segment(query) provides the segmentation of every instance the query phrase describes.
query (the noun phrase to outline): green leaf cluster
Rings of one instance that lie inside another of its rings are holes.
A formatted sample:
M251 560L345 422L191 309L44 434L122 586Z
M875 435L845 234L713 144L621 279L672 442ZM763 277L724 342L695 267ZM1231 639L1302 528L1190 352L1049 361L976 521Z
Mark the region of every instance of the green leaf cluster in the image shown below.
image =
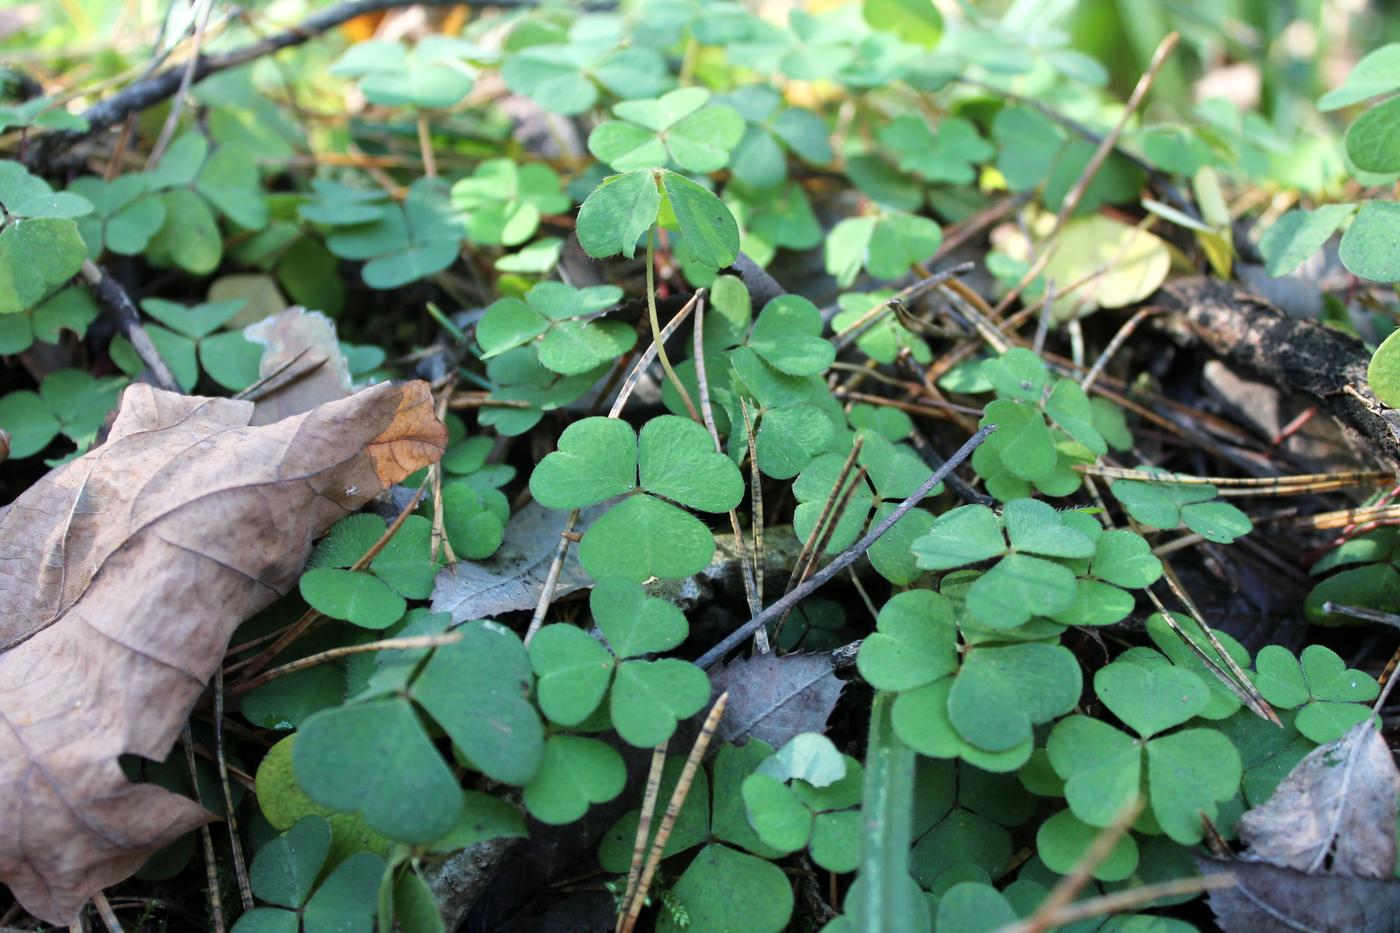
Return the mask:
M664 415L649 420L639 433L624 421L599 416L574 421L560 436L557 450L541 460L530 477L530 490L536 501L549 508L576 509L623 497L588 529L578 547L582 565L594 578L621 577L640 582L653 576L678 580L705 568L714 554L714 539L708 528L686 509L724 514L738 504L744 493L743 477L730 459L715 449L713 439L699 423L678 416Z

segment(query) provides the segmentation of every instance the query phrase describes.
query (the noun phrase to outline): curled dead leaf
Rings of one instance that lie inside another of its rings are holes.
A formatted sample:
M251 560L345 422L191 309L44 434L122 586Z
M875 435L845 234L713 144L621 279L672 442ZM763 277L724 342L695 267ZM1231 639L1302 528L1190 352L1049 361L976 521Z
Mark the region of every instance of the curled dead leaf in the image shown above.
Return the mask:
M164 760L239 623L295 586L312 541L337 520L363 506L386 486L439 458L446 444L446 428L434 417L428 386L421 382L398 386L383 384L267 426L251 427L252 403L175 395L140 385L129 387L107 443L45 476L0 515L0 876L28 912L50 923L68 925L93 893L127 877L160 847L213 817L195 802L152 785L130 784L117 763L122 753Z

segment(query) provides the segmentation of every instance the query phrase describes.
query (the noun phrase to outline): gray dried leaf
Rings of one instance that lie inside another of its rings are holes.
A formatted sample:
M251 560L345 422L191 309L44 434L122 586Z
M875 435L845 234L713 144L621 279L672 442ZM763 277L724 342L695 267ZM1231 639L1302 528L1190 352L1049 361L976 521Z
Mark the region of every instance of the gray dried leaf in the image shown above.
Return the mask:
M512 516L507 526L501 548L489 559L482 561L462 561L437 575L432 601L433 612L450 612L454 623L483 618L492 618L506 612L535 609L568 516L566 511L547 509L532 502ZM569 547L554 593L555 600L592 584L592 580L579 564L576 547ZM607 509L604 505L583 510L574 530L581 533Z
M1233 874L1236 885L1209 891L1208 900L1219 926L1227 933L1370 933L1390 933L1400 928L1400 882L1346 877L1335 875L1311 875L1259 863L1222 861L1198 856L1196 862L1203 875Z
M781 747L797 734L805 732L822 732L844 686L834 673L830 655L782 655L764 654L734 661L714 672L711 678L714 693L729 691L728 704L718 729L719 738L732 743L744 743L751 737L760 738L776 748Z
M1340 739L1316 749L1298 763L1265 804L1243 814L1238 823L1240 838L1250 846L1247 858L1311 874L1325 873L1364 878L1390 878L1395 867L1397 798L1400 793L1400 775L1386 742L1368 720L1354 727Z

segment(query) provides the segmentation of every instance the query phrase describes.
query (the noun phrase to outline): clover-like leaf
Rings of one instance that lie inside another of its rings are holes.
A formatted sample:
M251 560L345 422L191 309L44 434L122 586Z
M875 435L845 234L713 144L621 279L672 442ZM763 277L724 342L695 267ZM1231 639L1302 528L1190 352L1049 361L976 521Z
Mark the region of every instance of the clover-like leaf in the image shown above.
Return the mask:
M896 698L892 711L893 726L900 739L921 754L933 758L960 758L986 771L1001 773L1014 771L1024 765L1031 754L1034 744L1030 739L1008 751L994 752L981 749L965 740L951 722L949 714L949 697L953 684L953 677L946 677L930 684L900 693Z
M525 242L536 233L543 215L560 213L568 209L571 200L562 191L559 176L546 164L536 162L520 165L510 159L488 159L478 165L471 175L456 182L451 190L453 206L462 211L468 239L481 244L515 246Z
M1100 537L1090 568L1090 573L1097 578L1119 586L1131 588L1146 588L1162 576L1162 568L1160 560L1152 554L1151 547L1145 539L1133 532L1125 530L1109 530Z
M623 760L615 749L595 739L564 735L553 735L547 740L539 771L524 789L522 797L527 809L534 818L548 824L563 825L577 821L585 815L592 804L603 803L613 799L623 790L626 782L626 770Z
M714 536L703 523L682 509L649 495L633 495L607 512L589 528L579 546L579 558L584 568L596 579L616 576L640 582L653 576L665 579L682 579L701 570L709 563L715 552Z
M688 626L684 615L675 605L664 599L648 596L641 586L629 580L614 577L600 580L590 594L590 606L594 619L618 658L628 658L670 650L683 642L688 632Z
M1174 840L1184 845L1191 845L1200 841L1203 835L1202 816L1215 821L1218 803L1229 799L1239 788L1242 771L1239 755L1230 740L1220 733L1209 729L1188 729L1155 739L1146 745L1148 781L1153 814L1163 831Z
M684 176L664 169L660 175L661 186L677 227L684 238L690 257L695 261L714 268L729 267L737 257L739 249L739 230L733 216L722 200L706 188Z
M299 820L287 831L268 842L259 849L249 869L249 881L257 897L262 901L293 909L300 909L309 898L331 847L331 828L324 818L310 814Z
M743 497L744 483L738 469L728 457L715 450L713 440L704 427L693 420L670 415L662 415L648 421L639 434L638 447L641 484L646 490L692 508L709 512L725 512L735 507Z
M815 819L813 813L782 780L763 773L753 773L745 779L742 786L742 794L749 822L763 843L779 853L789 854L807 846Z
M1091 826L1102 827L1112 825L1138 797L1141 782L1142 754L1140 743L1106 723L1076 714L1056 724L1047 742L1046 751L1056 773L1065 780L1064 794L1074 815Z
M1095 555L1095 543L1089 536L1065 523L1062 515L1046 502L1033 499L1017 499L1007 504L1002 515L1011 547L1014 551L1056 558L1083 558Z
M1075 574L1063 565L1024 554L1014 553L1005 557L973 583L967 594L967 609L977 621L994 628L1014 628L1023 624L1033 616L1053 616L1070 608L1074 602L1076 590Z
M623 420L590 416L570 424L559 437L557 449L537 465L530 478L531 494L540 504L550 508L578 508L592 505L633 490L637 483L637 441L633 428Z
M646 748L668 740L679 721L697 712L708 702L710 694L709 681L704 672L689 662L675 659L663 659L656 661L625 661L618 666L610 700L610 717L619 735L631 745Z
M1036 836L1037 852L1048 868L1062 874L1072 872L1099 836L1100 830L1081 821L1068 809L1055 814L1041 824ZM1091 870L1093 877L1102 881L1121 881L1131 876L1138 864L1139 854L1137 845L1131 834L1124 834L1114 845L1105 858L1098 862Z
M528 649L531 665L538 678L537 697L540 710L553 722L566 726L574 726L585 721L597 708L606 694L613 674L614 662L606 648L584 631L569 624L555 624L542 627L535 635Z
M1192 719L1206 706L1209 696L1206 684L1190 671L1172 666L1145 667L1126 661L1117 661L1100 669L1094 677L1095 692L1112 713L1145 739L1149 738Z
M1038 404L1042 401L1049 378L1048 369L1038 355L1025 347L1012 347L999 356L982 361L980 365L980 373L996 392L998 398L1017 400Z
M602 258L620 254L630 259L635 255L637 241L657 219L662 199L653 174L645 169L607 178L582 203L577 217L576 232L580 245L591 257Z
M927 590L913 590L894 595L882 608L877 619L877 631L864 639L857 656L857 666L862 676L877 689L898 691L911 689L937 680L955 671L957 666L956 629L951 605L945 597Z
M1301 733L1319 744L1333 741L1371 714L1366 704L1379 694L1379 683L1363 672L1347 668L1344 661L1334 652L1322 645L1309 645L1297 659L1285 647L1270 645L1261 649L1256 659L1256 686L1267 701L1280 709L1299 709L1296 724Z
M461 626L462 640L437 650L411 685L413 698L436 720L470 764L495 781L524 786L538 770L543 751L543 727L529 699L533 679L530 659L517 636L507 628L489 621L477 621Z
M1082 684L1078 663L1065 647L1041 643L980 647L968 652L955 678L948 697L948 712L950 721L961 737L973 745L989 752L1008 752L1031 740L1031 726L1049 721L1070 711L1079 700Z
M403 617L406 607L404 599L376 576L363 572L326 568L317 568L304 573L300 581L300 590L307 603L328 617L344 620L367 629L385 629Z
M825 371L836 357L832 344L820 336L823 326L819 310L807 299L792 295L783 295L772 300L762 309L747 343L771 365L782 372L795 376L813 375Z
M1241 511L1226 502L1214 501L1218 491L1212 484L1172 482L1168 476L1160 482L1147 482L1136 480L1114 480L1109 489L1134 519L1155 528L1172 529L1183 523L1191 530L1216 543L1229 543L1252 529L1252 523Z
M454 826L463 801L457 780L430 740L410 703L400 697L323 710L303 722L292 754L297 782L313 801L335 809L360 813L369 827L387 837L411 843L427 844L447 834Z
M604 122L594 129L588 140L589 149L596 157L619 171L664 167L669 162L686 171L701 173L716 171L724 167L744 132L744 120L732 107L709 103L709 91L695 87L683 87L652 100L631 100L616 105L612 110L621 120Z
M973 504L956 508L937 517L928 533L914 542L912 549L920 568L931 570L946 570L1000 556L1008 550L996 514L985 506Z

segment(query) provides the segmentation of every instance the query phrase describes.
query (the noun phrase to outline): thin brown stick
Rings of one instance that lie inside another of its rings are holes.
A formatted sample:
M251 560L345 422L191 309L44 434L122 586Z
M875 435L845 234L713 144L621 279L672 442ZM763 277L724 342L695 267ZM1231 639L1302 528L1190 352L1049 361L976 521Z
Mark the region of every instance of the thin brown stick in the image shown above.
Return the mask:
M696 303L693 332L693 345L700 409L705 426L712 438L716 453L724 454L724 450L716 425L711 402L704 355L703 333L704 317L704 300L699 298ZM750 561L736 509L730 509L728 513L740 565L741 577L751 615L761 611L754 570ZM770 651L766 631L755 632L755 648L760 654Z
M200 827L206 873L206 884L212 927L215 933L224 933L225 927L224 917L218 881L216 858L211 833L207 823ZM194 745L188 721L182 729L182 738L190 780L196 799L199 795L199 787L194 752Z
M997 933L1029 933L1033 931L1065 926L1081 920L1122 911L1149 904L1162 898L1197 893L1234 886L1238 882L1234 875L1218 874L1205 877L1184 878L1136 887L1084 901L1064 905L1045 917L1043 926L1033 927L1026 921L1002 927Z
M757 616L740 626L695 660L697 666L707 670L745 640L756 630L784 614L857 560L897 522L928 495L934 487L971 455L996 429L996 424L988 424L970 437L943 465L938 468L907 498L866 534L803 583L776 601Z
M1136 312L1115 334L1081 381L1080 385L1086 392L1091 387L1108 363L1136 329L1141 322L1154 313L1159 313L1161 309L1143 308Z
M804 566L809 562L810 557L837 503L841 499L843 490L863 447L863 437L857 436L839 472L832 488L825 499L820 513L798 555L784 591L789 592L802 580Z
M99 916L109 933L123 933L123 929L103 891L97 891L92 898L92 902Z
M642 376L659 354L661 345L679 328L705 294L705 289L699 289L665 327L661 329L645 352L641 355L624 381L607 417L618 418ZM528 646L536 633L542 626L551 603L581 511L575 508L568 515L528 628L523 641Z
M617 923L620 929L626 918L628 908L639 884L647 852L647 844L650 837L651 823L654 814L666 757L666 742L654 747L639 817L639 823L625 891L619 905Z
M417 121L417 131L424 177L436 178L438 174L438 169L432 146L431 130L426 113L420 111Z
M724 692L716 699L688 756L648 855L647 861L628 907L625 918L619 929L619 933L631 933L642 908L667 842L692 785L696 773L721 719L728 699L728 693Z
M205 0L196 20L191 44L190 57L184 68L178 89L172 100L171 106L158 137L146 160L145 169L149 170L159 162L173 136L186 103L198 63L208 21L214 5L213 0Z
M242 681L233 688L233 695L242 695L274 679L359 654L390 650L403 650L441 647L460 641L462 632L449 632L442 634L390 638L368 643L347 645L325 650L268 670L251 679Z
M1098 834L1070 872L1057 883L1033 915L1021 924L1024 933L1040 933L1058 924L1050 921L1050 917L1070 903L1091 879L1093 871L1109 856L1120 839L1126 834L1143 807L1141 798L1136 798L1114 820L1111 825Z
M220 669L215 671L214 684L214 718L215 750L216 762L225 804L226 822L230 837L230 848L243 911L247 912L255 907L243 852L229 779L229 773L224 744L223 720L224 716L224 672Z
M316 609L308 609L304 614L264 650L252 658L227 666L226 672L242 670L244 680L255 676L277 655L309 629L322 616ZM413 512L426 489L427 485L421 485L375 544L348 569L355 571L362 570L378 555L398 531Z
M180 386L156 348L141 323L139 312L124 288L103 269L90 260L85 259L80 269L80 277L92 290L99 304L112 315L120 330L127 338L158 387L167 391L180 392Z

